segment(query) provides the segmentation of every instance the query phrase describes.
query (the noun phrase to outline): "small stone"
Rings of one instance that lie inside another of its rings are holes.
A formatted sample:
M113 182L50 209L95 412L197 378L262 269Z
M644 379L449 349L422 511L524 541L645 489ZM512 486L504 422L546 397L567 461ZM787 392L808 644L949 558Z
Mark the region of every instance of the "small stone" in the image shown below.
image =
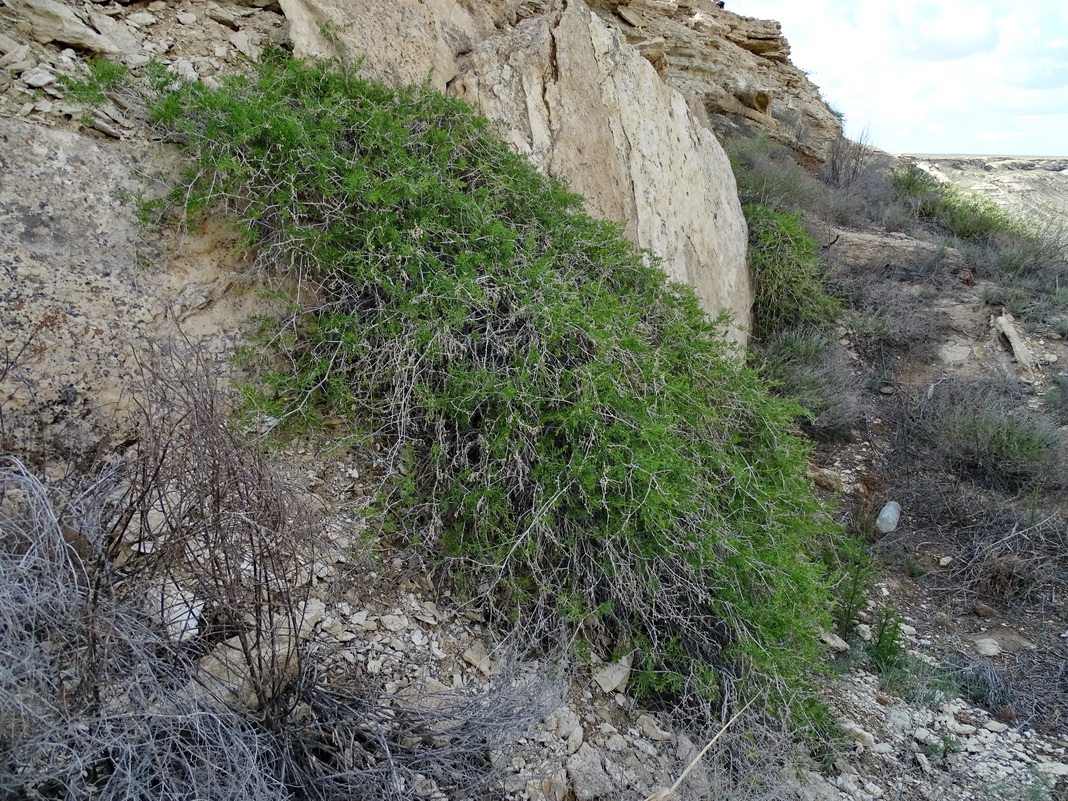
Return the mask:
M840 475L832 470L816 467L810 467L807 476L817 487L832 492L842 492L843 488L843 481Z
M413 616L418 620L428 625L437 625L441 619L441 615L435 603L433 602L422 602L413 612Z
M196 14L189 12L182 12L177 14L177 18L178 22L184 25L189 25L194 24L197 20Z
M896 393L896 389L893 385L889 384L884 384L880 386L879 391L882 394L887 396L892 395Z
M91 127L96 130L106 135L116 139L122 139L122 134L117 128L96 115L91 121Z
M874 736L853 720L846 719L840 722L840 727L843 732L861 744L869 747L875 744Z
M981 638L974 641L975 651L981 655L991 657L999 655L1002 650L997 641L991 638Z
M585 801L602 797L617 797L618 788L603 768L603 759L600 752L585 743L567 762L567 772L575 797L581 801Z
M182 78L188 81L194 82L199 80L199 75L190 61L184 58L179 58L174 62L173 67L174 71Z
M887 755L893 753L894 749L893 745L889 743L877 743L870 748L873 753Z
M208 4L207 13L208 18L235 31L239 29L236 15L231 10L222 8L214 3Z
M492 673L494 665L488 654L486 647L481 641L477 641L462 654L464 661L471 665L484 675L488 676Z
M939 358L945 362L956 363L965 361L971 356L972 348L970 345L961 343L948 343L939 348Z
M126 16L125 21L129 24L135 27L143 27L150 26L157 23L157 18L152 14L148 12L137 12Z
M584 730L581 725L576 725L568 734L566 747L569 755L575 754L580 749L583 744L584 734Z
M1006 731L1010 727L1006 724L995 720L988 720L983 724L983 728L991 732L998 733Z
M830 647L833 650L840 653L844 653L850 650L850 646L845 640L835 633L826 631L821 631L819 635L819 640Z
M629 678L631 666L631 658L629 654L619 661L604 666L595 672L593 676L594 680L605 693L620 691L625 687Z
M913 737L916 741L922 744L936 744L940 742L939 737L925 727L920 727L915 730Z
M929 761L923 753L917 752L916 751L915 756L917 762L925 773L930 775L933 771Z
M404 630L408 628L409 624L407 617L400 615L384 615L379 618L382 627L388 631L396 633Z
M241 53L254 61L258 61L262 54L262 50L253 34L247 31L237 31L229 37L230 43Z
M671 739L671 734L661 728L656 719L647 714L642 714L637 718L637 723L643 734L648 739L654 741L665 741Z
M946 556L941 558L940 557L938 564L940 568L945 568L949 566L953 561L953 556Z
M870 642L873 637L872 629L870 625L863 623L861 623L856 626L856 632L861 639L866 642Z
M411 635L411 640L414 645L419 646L425 645L428 641L427 635L421 630L415 630Z
M955 735L961 735L963 736L972 734L977 730L975 726L958 722L955 718L949 717L946 722L946 727L949 732Z
M40 67L36 67L25 71L20 76L22 81L32 88L39 88L51 83L55 80L55 76L46 69Z

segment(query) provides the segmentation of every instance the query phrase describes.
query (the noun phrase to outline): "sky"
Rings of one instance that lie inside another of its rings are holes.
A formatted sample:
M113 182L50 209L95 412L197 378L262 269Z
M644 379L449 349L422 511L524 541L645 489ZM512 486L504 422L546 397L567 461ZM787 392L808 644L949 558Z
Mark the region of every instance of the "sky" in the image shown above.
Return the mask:
M727 0L727 10L747 16L778 20L791 46L791 61L810 76L830 105L845 115L847 136L856 140L866 128L868 143L891 153L1068 156L1068 0L919 0Z

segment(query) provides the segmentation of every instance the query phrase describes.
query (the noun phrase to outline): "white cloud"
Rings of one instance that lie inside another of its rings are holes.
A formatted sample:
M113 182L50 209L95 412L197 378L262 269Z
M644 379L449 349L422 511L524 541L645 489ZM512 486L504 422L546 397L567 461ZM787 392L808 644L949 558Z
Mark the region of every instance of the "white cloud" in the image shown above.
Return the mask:
M1011 148L1017 154L1068 155L1068 128L1064 125L1068 99L1068 6L1061 0L1034 0L1013 6L990 0L920 0L914 2L884 3L867 0L814 0L800 4L795 0L728 0L728 9L746 15L780 20L792 48L792 62L808 72L832 105L845 113L852 135L867 126L876 145L895 152L980 152L995 147Z

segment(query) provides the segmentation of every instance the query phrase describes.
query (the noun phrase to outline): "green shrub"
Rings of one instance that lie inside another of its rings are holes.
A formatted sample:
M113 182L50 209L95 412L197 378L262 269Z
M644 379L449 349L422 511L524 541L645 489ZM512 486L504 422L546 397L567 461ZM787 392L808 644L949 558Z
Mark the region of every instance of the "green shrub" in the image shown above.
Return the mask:
M753 334L758 338L799 325L821 326L833 322L841 313L841 304L828 293L825 274L818 255L816 241L804 230L799 213L780 212L761 204L747 204L744 210L749 229L749 264L754 285Z
M88 60L88 74L83 80L64 75L60 75L60 81L66 90L70 99L92 106L102 105L106 99L105 92L116 90L126 79L128 71L125 65L101 57Z
M878 674L892 680L907 667L908 656L900 626L904 621L894 606L888 604L880 612L872 629L872 638L865 648Z
M189 84L159 94L151 105L155 121L185 146L194 163L171 197L190 213L221 206L236 212L259 264L300 285L303 311L266 332L273 348L289 359L287 369L265 375L251 395L278 419L310 420L325 408L395 442L397 484L392 510L400 528L466 585L487 590L498 608L537 638L592 614L620 651L636 651L636 688L652 696L716 698L723 674L773 679L784 697L792 695L817 654L816 629L827 618L827 570L810 556L832 529L802 477L808 450L789 432L796 408L774 399L725 341L722 322L707 319L690 290L668 284L652 257L631 247L617 226L592 219L582 211L582 200L495 139L493 127L464 104L422 87L399 90L273 52L251 77L230 79L220 91ZM786 239L798 237L788 221Z
M1000 233L1014 229L1018 225L1010 214L984 195L963 192L951 185L942 182L916 165L910 166L894 173L891 178L893 185L906 197L913 201L920 216L936 223L949 233L967 242L987 241Z

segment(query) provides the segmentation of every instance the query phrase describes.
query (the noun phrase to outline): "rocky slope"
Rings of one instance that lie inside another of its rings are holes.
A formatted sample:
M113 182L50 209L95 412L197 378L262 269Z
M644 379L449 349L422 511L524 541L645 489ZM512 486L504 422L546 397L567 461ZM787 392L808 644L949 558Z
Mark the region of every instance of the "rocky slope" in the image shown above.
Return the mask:
M906 155L901 157L904 161L913 163L965 191L982 193L1002 205L1026 215L1047 215L1052 210L1064 215L1068 209L1068 158L993 156Z
M823 159L841 127L807 79L788 62L789 49L775 23L739 17L702 0L609 2L403 0L375 5L310 0L233 4L196 0L79 4L47 0L6 0L0 10L0 265L4 276L0 299L5 351L0 393L5 450L84 463L123 445L125 417L144 365L176 336L200 346L222 372L252 313L263 308L224 227L168 235L139 226L132 197L155 192L174 162L119 94L95 111L70 98L58 75L83 75L85 56L99 53L141 68L154 55L185 77L215 81L277 41L308 55L334 55L396 82L425 80L476 103L501 123L506 139L589 197L593 210L624 223L634 240L661 257L670 276L693 283L708 310L746 317L751 299L744 258L745 229L728 164L710 129L739 119L763 129L813 163ZM452 688L487 689L507 665L479 608L441 609L419 565L385 557L376 569L354 563L353 546L368 523L363 511L375 489L376 454L352 451L326 456L310 441L292 443L282 459L322 512L333 547L314 562L316 598L304 608L302 635L330 655L325 671L361 670L386 696L425 699ZM763 797L825 799L1012 797L1068 772L1064 737L1010 727L987 711L948 697L926 706L880 692L872 675L858 670L830 688L844 728L854 739L828 776L788 762L794 752L785 739L760 743L782 761L754 766L739 757L728 770L699 764L673 798L721 798L726 786L762 786ZM701 747L634 705L626 690L630 666L622 661L581 675L569 689L540 687L547 716L523 736L501 783L501 797L523 799L647 798L681 772ZM962 281L939 299L954 323L934 372L995 370L1039 381L1062 347L991 325L979 291ZM935 261L950 276L962 271L959 255L901 236L839 232L831 255L844 262L878 267L891 261ZM920 658L945 639L932 624L936 601L916 598L908 582L889 582L878 589L909 613L904 636ZM999 175L1048 177L1065 168L1023 170L1023 160L953 160L1010 192ZM848 492L857 489L873 464L878 442L827 465ZM973 616L954 630L953 646L971 650L1010 627ZM241 683L209 656L204 665L220 682ZM748 735L724 742L740 755L751 745ZM417 797L436 798L432 783L413 790ZM134 537L122 546L129 555L145 547ZM925 160L950 176L950 162Z

